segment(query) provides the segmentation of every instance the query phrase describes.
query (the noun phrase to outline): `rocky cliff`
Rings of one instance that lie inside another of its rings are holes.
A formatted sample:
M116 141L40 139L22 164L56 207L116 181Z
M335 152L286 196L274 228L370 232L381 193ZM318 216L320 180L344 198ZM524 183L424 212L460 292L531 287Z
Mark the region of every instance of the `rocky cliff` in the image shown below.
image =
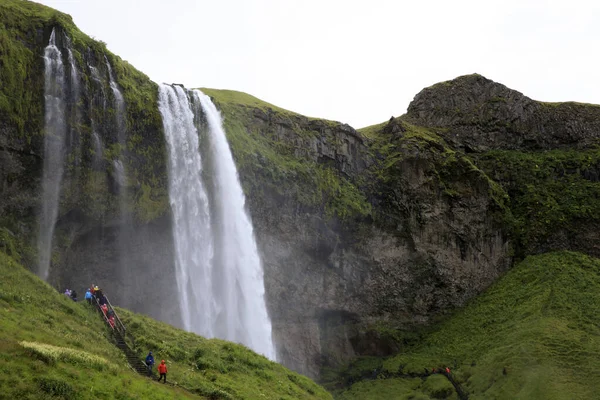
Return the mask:
M595 146L599 123L598 107L573 103L553 104L537 102L476 74L431 86L417 95L404 116L357 131L348 125L301 116L238 92L204 89L220 107L248 202L264 264L267 301L281 363L314 378L325 367L336 367L355 355L386 355L400 350L415 326L424 325L479 294L511 266L513 257L558 248L574 248L593 254L598 251L593 241L600 210L597 199L600 153ZM69 137L50 278L54 286L84 287L93 282L110 287L116 303L178 325L170 213L166 184L165 147L154 82L78 30L68 16L34 3L6 0L0 7L1 82L0 103L0 245L35 270L35 246L43 155L43 51L54 28L64 55L71 45L82 89L79 97L69 96ZM110 65L125 101L125 142L119 141L108 69ZM115 160L124 160L125 181L118 178Z

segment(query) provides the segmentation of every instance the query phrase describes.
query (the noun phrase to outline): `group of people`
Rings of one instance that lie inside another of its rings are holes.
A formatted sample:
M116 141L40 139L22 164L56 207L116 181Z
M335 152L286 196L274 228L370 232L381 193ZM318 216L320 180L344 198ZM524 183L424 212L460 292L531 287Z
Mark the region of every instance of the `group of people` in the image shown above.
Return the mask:
M67 288L63 294L70 298L74 301L77 302L77 294L75 290L68 289Z
M99 305L101 310L110 325L114 330L115 322L114 310L108 308L108 301L106 297L103 293L101 289L96 285L92 284L89 288L86 289L85 298L89 305L93 305L95 299Z
M113 309L108 307L108 301L106 297L97 285L92 284L90 287L86 289L85 298L89 305L93 305L95 299L98 303L101 310L113 330L115 326L115 317ZM166 384L167 368L165 360L161 360L161 362L157 367L159 375L158 381L164 380L162 381ZM152 373L152 368L155 363L151 350L145 360L150 376ZM77 295L75 291L76 290L66 289L64 294L77 302Z
M164 377L164 379L163 383L166 383L167 367L165 363L165 360L161 360L161 362L158 366L159 377L158 379L159 383ZM152 351L150 351L146 358L145 362L148 369L148 372L151 376L152 372L152 366L154 365L155 361L153 356Z

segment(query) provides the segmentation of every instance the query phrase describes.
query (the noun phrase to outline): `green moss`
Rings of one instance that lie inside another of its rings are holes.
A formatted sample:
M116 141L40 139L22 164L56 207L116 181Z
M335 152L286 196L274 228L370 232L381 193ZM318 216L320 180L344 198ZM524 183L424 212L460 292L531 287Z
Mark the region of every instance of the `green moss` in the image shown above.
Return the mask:
M411 169L422 169L427 178L425 181L433 187L437 187L450 201L459 201L477 194L487 193L491 201L490 210L497 223L511 227L513 219L508 203L509 198L503 187L496 183L467 156L450 148L438 133L441 129L424 128L407 122L403 116L386 123L364 128L361 133L369 137L370 150L377 161L371 169L373 176L377 179L373 184L373 189L382 199L380 210L386 219L389 211L386 207L396 208L397 198L395 191L407 185L406 178L405 163L409 163ZM391 133L389 128L394 128L396 133ZM418 201L428 202L427 198Z
M136 214L139 220L143 222L148 222L156 219L164 215L168 206L168 194L166 189L156 185L154 189L149 185L142 184L140 195L136 202Z
M558 231L577 232L580 221L600 219L600 183L593 179L593 176L600 176L600 148L582 151L568 150L556 150L545 152L494 151L479 156L478 164L496 180L502 184L510 197L509 205L515 218L515 231L525 249L529 249Z

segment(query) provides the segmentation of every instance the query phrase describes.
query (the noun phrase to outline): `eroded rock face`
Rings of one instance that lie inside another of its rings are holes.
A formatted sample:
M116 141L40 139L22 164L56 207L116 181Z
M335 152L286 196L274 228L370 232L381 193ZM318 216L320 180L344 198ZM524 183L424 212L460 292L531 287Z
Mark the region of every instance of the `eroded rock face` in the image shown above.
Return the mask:
M408 109L408 117L418 125L447 128L441 135L454 147L469 152L483 152L493 149L516 150L541 150L565 147L585 148L596 144L600 136L600 106L574 103L543 103L532 100L521 93L477 74L457 78L451 81L439 83L423 90L415 96Z
M490 285L510 264L511 245L500 223L491 216L498 206L490 196L490 184L479 171L471 176L465 161L458 161L456 174L447 178L451 183L464 186L467 190L452 197L445 193L437 169L444 158L445 147L434 143L417 150L410 146L402 151L402 160L386 171L388 181L380 182L373 175L379 167L372 157L368 142L346 127L325 126L325 133L313 138L299 135L298 130L310 130L316 122L303 120L286 123L261 111L261 118L249 122L249 130L276 132L278 141L291 141L305 157L320 163L329 163L355 180L374 180L373 190L369 196L375 210L372 217L341 221L324 215L322 211L299 206L294 200L281 195L263 196L260 202L250 196L248 202L264 264L267 298L280 363L311 377L318 378L322 367L338 366L357 355L384 355L398 350L398 344L380 336L372 327L380 322L406 328L429 322L431 318L464 303ZM401 143L406 129L402 124L392 121L382 129L387 141ZM241 180L250 179L242 169Z

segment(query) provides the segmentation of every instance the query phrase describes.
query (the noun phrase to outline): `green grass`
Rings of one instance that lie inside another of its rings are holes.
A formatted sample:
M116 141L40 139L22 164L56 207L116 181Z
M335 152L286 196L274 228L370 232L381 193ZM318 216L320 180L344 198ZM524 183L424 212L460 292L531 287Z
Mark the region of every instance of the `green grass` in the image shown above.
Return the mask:
M194 398L229 399L330 399L330 395L312 381L258 355L243 346L219 340L208 340L125 310L120 311L132 333L136 336L141 357L148 348L155 350L157 359L165 358L169 366L169 380L180 385L173 387L157 383L135 373L128 365L123 354L111 341L107 328L94 310L83 302L75 303L26 270L4 253L0 253L0 372L1 398L26 399L111 399L181 399Z
M141 398L164 399L200 398L182 390L160 386L133 372L126 363L124 356L109 340L106 328L96 312L83 303L76 303L59 293L4 254L0 253L0 344L0 386L2 390L0 397L16 399L91 399L104 398L133 399Z
M151 319L147 317L124 310L119 310L119 314L131 334L135 337L136 349L141 358L151 350L157 360L165 359L169 369L169 379L193 392L217 399L326 399L331 398L329 393L306 377L290 371L277 363L273 362L241 345L217 339L207 339Z
M600 329L597 322L600 318L600 260L572 252L558 252L528 257L497 282L482 295L444 321L425 333L422 341L403 353L383 361L382 375L398 371L420 373L426 368L450 366L456 379L469 391L471 399L593 399L600 384L600 378L597 372L600 368ZM397 378L356 384L338 398L347 399L379 399L378 392L385 393L390 386L407 387L409 381ZM414 394L422 395L415 389Z
M200 88L201 91L215 100L222 105L227 104L255 108L265 111L269 109L283 115L298 115L298 114L288 110L279 107L259 99L249 94L240 91L204 88Z
M239 106L266 111L271 111L276 113L281 116L305 118L308 120L316 120L321 121L331 126L339 125L339 122L319 118L304 116L292 111L287 110L257 98L256 97L246 93L238 91L221 89L200 88L201 91L210 97L221 105Z

